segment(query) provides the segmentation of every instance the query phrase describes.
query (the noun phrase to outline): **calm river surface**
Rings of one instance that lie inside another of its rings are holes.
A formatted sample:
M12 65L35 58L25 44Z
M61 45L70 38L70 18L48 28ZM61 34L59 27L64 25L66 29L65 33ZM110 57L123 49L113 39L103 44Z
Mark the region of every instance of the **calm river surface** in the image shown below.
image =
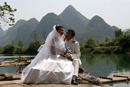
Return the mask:
M100 54L88 55L82 54L81 59L83 68L86 70L88 70L91 74L92 75L96 77L102 76L106 76L121 75L126 75L130 74L130 54ZM13 74L17 73L22 70L25 66L17 66L15 67L0 67L0 73L4 73L8 74L9 73L13 73ZM114 84L110 83L112 84L105 85L105 87L130 87L130 84L128 83L122 83ZM0 61L3 61L7 59L11 59L13 58L15 59L19 57L12 55L7 54L9 55L0 54ZM34 55L19 55L25 57L28 59L32 59L36 56Z

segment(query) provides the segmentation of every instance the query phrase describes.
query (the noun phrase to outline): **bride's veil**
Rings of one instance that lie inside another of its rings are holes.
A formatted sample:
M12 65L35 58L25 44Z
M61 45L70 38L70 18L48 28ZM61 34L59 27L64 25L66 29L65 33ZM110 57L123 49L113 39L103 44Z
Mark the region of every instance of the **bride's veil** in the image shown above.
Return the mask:
M56 55L62 51L60 50L64 50L65 49L65 45L63 40L62 39L62 38L55 28L56 26L55 24L53 27L53 30L49 33L47 37L44 45L41 45L44 47L41 48L39 52L29 65L24 68L22 72L21 81L19 82L23 81L24 81L24 80L30 71L32 67L33 67L38 64L41 60L46 59L50 56L48 55Z

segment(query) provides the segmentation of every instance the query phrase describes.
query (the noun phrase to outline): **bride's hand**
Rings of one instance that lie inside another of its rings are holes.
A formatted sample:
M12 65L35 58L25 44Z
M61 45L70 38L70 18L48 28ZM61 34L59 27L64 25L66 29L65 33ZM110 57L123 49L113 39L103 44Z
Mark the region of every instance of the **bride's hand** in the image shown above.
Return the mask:
M71 41L74 43L77 41L74 39Z

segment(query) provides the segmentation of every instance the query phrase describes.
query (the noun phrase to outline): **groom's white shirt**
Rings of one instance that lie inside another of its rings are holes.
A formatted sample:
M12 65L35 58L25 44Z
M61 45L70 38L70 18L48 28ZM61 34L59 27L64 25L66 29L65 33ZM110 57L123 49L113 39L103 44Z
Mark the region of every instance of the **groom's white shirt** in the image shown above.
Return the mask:
M70 49L72 52L72 54L70 54L73 60L74 59L78 59L79 64L79 68L81 68L82 70L81 63L82 65L80 58L81 54L79 46L79 43L77 41L74 43L73 44L72 40L68 40L70 41L65 41L65 45L69 47L70 47Z

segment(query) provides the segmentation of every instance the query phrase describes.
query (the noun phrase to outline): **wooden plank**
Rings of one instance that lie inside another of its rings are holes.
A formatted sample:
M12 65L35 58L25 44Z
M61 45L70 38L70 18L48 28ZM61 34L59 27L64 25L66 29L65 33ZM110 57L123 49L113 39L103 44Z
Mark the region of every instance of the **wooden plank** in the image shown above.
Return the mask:
M130 79L129 78L128 76L117 75L113 75L113 77L117 77L124 78Z
M12 80L13 79L13 75L11 74L6 74L5 77L6 80Z
M104 83L108 83L113 81L112 80L100 78L96 78L101 82Z
M128 79L127 78L115 77L109 77L113 79L112 81L114 82L121 81L127 81Z
M130 75L119 75L122 76L127 76L130 81Z
M128 76L118 76L114 75L114 77L105 77L99 76L101 77L96 79L100 79L98 80L103 83L115 82L126 81L130 80L126 77Z
M4 65L0 65L0 67L8 67L13 66L15 65L7 64L2 64Z
M0 76L0 81L5 80L5 76Z

